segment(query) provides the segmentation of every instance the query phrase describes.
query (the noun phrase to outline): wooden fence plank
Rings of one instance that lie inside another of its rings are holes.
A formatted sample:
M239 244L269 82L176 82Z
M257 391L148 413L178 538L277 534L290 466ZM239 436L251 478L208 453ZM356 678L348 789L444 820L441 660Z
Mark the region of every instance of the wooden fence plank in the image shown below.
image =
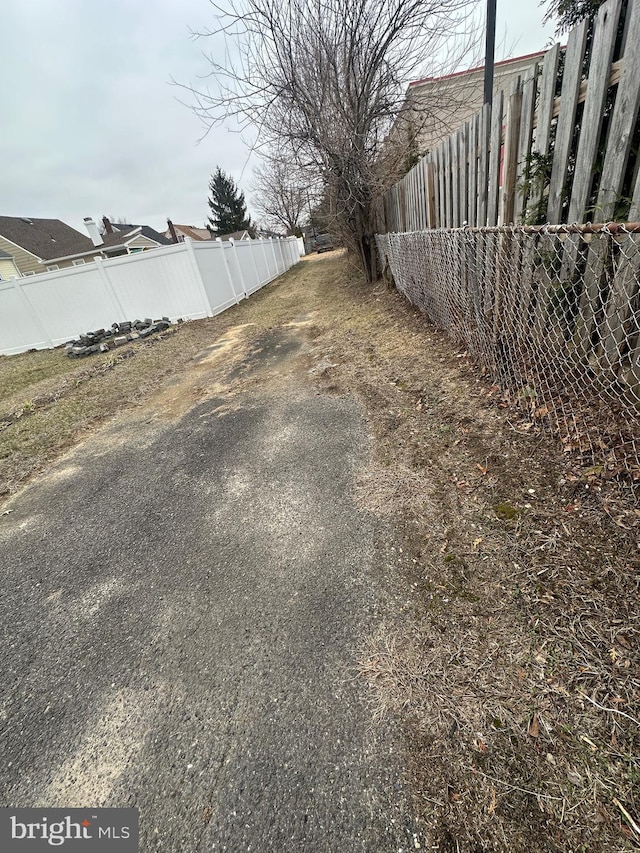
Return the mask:
M514 212L517 168L520 124L520 119L522 108L522 93L518 90L509 96L507 104L506 123L506 133L504 147L503 186L502 187L502 201L500 215L500 224L507 225L514 221Z
M629 332L629 322L633 305L637 298L640 276L640 238L634 234L624 236L622 250L619 255L616 270L605 309L600 335L603 349L603 370L617 372L626 349Z
M447 218L446 211L447 203L445 175L444 148L442 145L437 148L438 154L438 167L439 173L438 177L440 190L439 217L439 227L442 228L446 227L447 223Z
M597 323L600 309L600 294L606 290L605 284L610 264L611 243L612 237L602 234L591 238L579 301L573 340L578 363L589 362L593 349L592 337Z
M408 177L409 191L408 208L407 231L415 231L415 211L416 207L415 188L415 171L413 167L409 173Z
M536 95L538 68L537 62L533 67L532 75L524 81L522 97L519 138L517 156L516 185L516 192L513 217L515 222L519 221L526 206L528 193L522 185L529 155L532 147L533 119Z
M516 331L516 342L521 347L526 347L530 340L530 331L533 320L533 315L537 266L540 262L539 247L540 235L536 233L528 236L524 243L522 265L520 318Z
M536 299L531 330L531 345L534 349L540 347L547 340L549 325L552 313L552 304L554 292L557 287L557 270L553 267L554 258L557 252L556 238L549 234L540 234L538 260L536 267L535 295Z
M437 182L435 179L434 164L428 160L425 165L426 188L427 211L426 228L432 228L437 227L436 213L437 205L436 193L437 191Z
M421 191L421 230L424 230L428 228L428 199L427 176L426 167L427 163L426 156L420 159L419 167Z
M608 0L600 8L596 19L589 73L589 79L576 158L576 170L573 182L568 218L569 222L584 221L591 187L609 81L609 68L612 61L622 0Z
M468 125L466 122L460 130L458 140L459 168L459 225L463 226L467 220L468 172L468 146L469 130Z
M535 153L541 156L547 156L549 151L550 134L560 53L560 46L557 42L545 55L542 66L539 101L535 119L535 137L532 149ZM544 187L538 186L535 191L530 194L530 205L540 204L542 200Z
M613 217L618 200L622 192L622 186L631 146L640 103L640 2L630 2L628 9L628 19L625 23L626 33L623 68L617 90L614 110L608 134L608 143L604 161L597 202L597 215L600 220L605 221Z
M417 165L417 174L419 190L419 230L423 230L427 227L426 220L426 190L424 164L424 158L421 158Z
M478 142L479 151L478 156L477 205L476 222L478 226L487 226L487 206L489 155L491 116L491 106L485 103L479 115Z
M544 156L548 153L550 136L550 132L554 103L560 52L560 46L557 42L545 55L542 66L542 73L540 83L540 94L538 107L536 115L536 133L533 151Z
M553 224L561 222L562 206L562 197L568 169L570 149L575 127L575 122L588 30L588 20L585 19L570 32L566 49L561 94L561 104L556 131L554 154L550 181L547 211L547 220Z
M414 199L415 205L414 228L417 231L422 229L422 200L423 196L422 192L420 164L418 160L414 168Z
M429 165L431 166L433 181L434 209L434 214L433 227L437 228L440 227L440 195L439 168L437 154L437 149L429 154Z
M629 221L636 221L640 216L640 168L636 176L629 216Z
M410 223L409 223L411 195L411 177L409 172L403 178L404 195L403 204L403 226L402 231L406 232L410 231Z
M493 100L490 139L490 149L488 183L487 226L493 226L497 225L500 172L500 159L502 140L503 94L501 90Z
M478 187L477 181L478 175L478 132L479 114L475 114L471 119L469 123L468 146L469 180L468 186L467 221L470 226L476 226L477 222L477 209Z
M459 132L457 132L450 137L451 174L452 176L452 217L451 226L455 228L460 225L459 214L459 179L460 175L459 158Z
M445 192L445 212L444 227L451 227L452 215L451 170L450 145L450 141L448 138L443 144L443 172Z

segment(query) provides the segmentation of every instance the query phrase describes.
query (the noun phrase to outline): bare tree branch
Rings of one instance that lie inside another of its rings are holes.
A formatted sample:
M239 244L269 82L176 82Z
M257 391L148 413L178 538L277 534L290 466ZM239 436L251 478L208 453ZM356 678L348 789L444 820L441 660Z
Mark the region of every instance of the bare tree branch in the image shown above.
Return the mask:
M262 164L254 169L254 174L251 186L254 207L263 218L268 226L277 229L285 228L287 235L299 234L304 219L308 217L312 198L315 200L317 194L314 190L308 176L294 166L291 158L272 155L265 158Z
M255 0L231 0L226 8L213 3L217 26L198 35L224 34L228 47L222 56L209 55L211 86L191 90L196 114L209 126L235 119L241 128L257 128L261 144L276 152L284 147L290 153L292 166L306 165L322 178L342 240L357 255L370 279L376 272L373 220L374 205L403 158L384 144L393 122L407 108L404 93L408 81L426 68L434 74L438 66L436 59L446 41L465 28L475 3L470 0Z

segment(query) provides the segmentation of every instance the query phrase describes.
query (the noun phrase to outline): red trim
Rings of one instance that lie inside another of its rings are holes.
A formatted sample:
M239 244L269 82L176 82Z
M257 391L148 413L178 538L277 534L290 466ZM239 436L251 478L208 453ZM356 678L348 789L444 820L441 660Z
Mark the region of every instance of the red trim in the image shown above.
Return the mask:
M479 71L484 70L484 64L473 68L438 77L428 77L415 81L409 82L409 87L415 86L427 82L441 81L473 73ZM544 56L546 52L545 49L537 52L532 53L500 61L495 63L494 67L503 66L523 60Z

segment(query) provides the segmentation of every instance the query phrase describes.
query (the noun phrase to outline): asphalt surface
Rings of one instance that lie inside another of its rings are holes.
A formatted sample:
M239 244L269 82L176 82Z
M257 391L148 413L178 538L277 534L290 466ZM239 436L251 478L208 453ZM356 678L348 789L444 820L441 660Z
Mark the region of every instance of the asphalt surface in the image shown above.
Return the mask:
M225 372L218 366L198 376L199 402L173 415L166 396L114 421L79 445L9 503L10 514L0 517L0 559L3 565L0 621L0 806L136 806L140 809L141 851L395 851L415 849L414 827L407 810L401 741L392 722L373 724L365 686L356 674L356 658L362 639L375 630L384 581L375 559L372 520L355 506L350 489L358 468L366 463L368 439L357 404L350 398L323 395L300 367L300 343L294 332L269 336Z

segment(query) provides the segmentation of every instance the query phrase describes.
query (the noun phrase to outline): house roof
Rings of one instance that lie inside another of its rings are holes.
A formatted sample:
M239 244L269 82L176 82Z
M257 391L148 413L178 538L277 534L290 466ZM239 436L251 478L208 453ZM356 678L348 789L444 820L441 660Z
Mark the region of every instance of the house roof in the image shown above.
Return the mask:
M175 224L174 222L174 228L181 231L186 236L188 236L195 240L211 240L211 233L205 228L200 228L189 225Z
M111 226L119 232L118 236L122 240L123 238L123 234L133 229L140 229L140 233L144 236L162 245L173 245L172 241L168 239L162 234L150 227L145 225L120 224L114 225ZM102 235L105 236L112 236L110 235Z
M480 65L472 68L437 77L426 77L409 83L409 88L426 83L443 81L472 74L480 71L484 71L484 65ZM545 50L499 61L494 64L494 68L501 68L509 65L544 56Z
M0 216L0 236L24 249L42 260L49 260L63 256L77 254L90 251L95 248L90 238L84 235L57 219L39 219L16 217Z
M232 239L236 241L242 240L246 239L249 235L247 229L243 230L240 230L230 233L222 235L216 235L216 239L219 238L225 241Z

